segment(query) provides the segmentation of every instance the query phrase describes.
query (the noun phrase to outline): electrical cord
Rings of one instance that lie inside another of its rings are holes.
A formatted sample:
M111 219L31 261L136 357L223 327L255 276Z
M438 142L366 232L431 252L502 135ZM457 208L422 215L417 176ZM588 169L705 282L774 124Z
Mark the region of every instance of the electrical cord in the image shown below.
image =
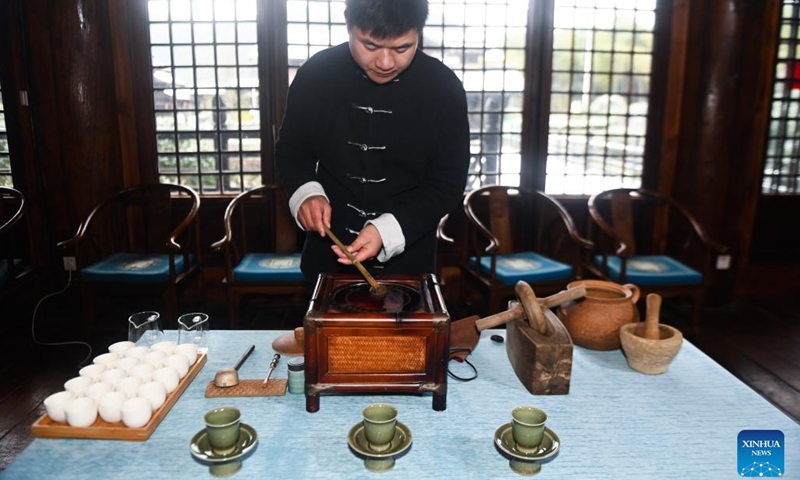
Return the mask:
M88 355L77 365L80 367L85 364L88 359L92 356L92 347L88 343L80 341L50 342L42 342L37 339L35 333L35 321L38 310L43 302L48 298L59 295L67 291L67 290L71 284L72 276L72 271L68 271L68 281L64 288L59 291L48 294L41 298L36 305L33 312L31 324L31 336L34 342L39 345L46 346L82 345L87 347L89 352Z
M478 377L478 373L476 367L470 362L464 357L463 363L465 363L470 367L474 374L470 377L462 377L452 372L449 366L449 361L448 363L447 375L454 379L465 382L472 381ZM471 349L467 348L451 348L449 353L467 352L467 354L471 353Z

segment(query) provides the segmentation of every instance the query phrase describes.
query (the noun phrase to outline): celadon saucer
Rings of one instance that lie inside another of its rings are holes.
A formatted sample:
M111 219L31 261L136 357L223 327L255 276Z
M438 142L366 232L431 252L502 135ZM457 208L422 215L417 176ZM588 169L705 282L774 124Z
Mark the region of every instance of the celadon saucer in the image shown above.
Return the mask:
M242 422L239 436L234 450L228 454L217 454L212 450L205 428L194 435L190 443L190 452L199 461L209 464L209 469L211 474L218 477L226 477L232 475L241 469L243 457L254 449L258 441L258 437L254 428Z
M552 457L559 451L561 442L557 434L548 428L545 428L543 439L537 450L532 452L523 452L517 449L513 436L511 423L506 423L497 429L495 433L495 444L501 451L512 457L510 461L510 468L517 473L523 475L536 475L541 469L540 461Z
M374 451L369 445L365 435L363 423L361 421L350 429L348 436L348 444L355 452L365 457L365 467L369 470L375 472L387 471L393 467L395 463L394 457L406 451L412 445L412 436L410 430L405 425L398 421L396 425L395 433L388 449L380 452Z

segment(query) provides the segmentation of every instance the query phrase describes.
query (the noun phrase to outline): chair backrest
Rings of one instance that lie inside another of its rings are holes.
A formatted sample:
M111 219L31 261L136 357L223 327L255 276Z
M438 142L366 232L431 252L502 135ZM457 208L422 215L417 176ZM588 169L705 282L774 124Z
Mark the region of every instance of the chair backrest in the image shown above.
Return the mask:
M553 198L540 191L529 191L515 187L499 186L487 186L472 191L466 195L463 204L465 213L471 232L468 240L470 244L468 255L474 255L475 249L483 249L487 253L505 254L519 251L532 250L541 252L564 253L570 256L578 252L566 252L565 249L572 249L583 241L576 231L571 217L565 209Z
M16 277L17 267L15 260L23 256L21 247L25 244L24 237L27 233L23 227L23 218L26 212L26 204L24 195L18 190L8 187L0 187L0 268L3 280Z
M698 221L680 202L647 189L613 189L593 195L588 201L588 205L591 221L616 242L615 250L624 244L623 255L645 254L668 255L679 257L690 255L694 245L703 244L716 245L708 236Z
M167 183L160 183L131 187L120 191L96 205L82 222L73 238L58 245L78 249L84 264L95 261L117 252L148 253L175 253L181 250L184 255L199 254L199 222L197 216L200 205L200 198L196 191L186 186Z
M228 246L234 266L245 253L294 253L300 251L302 245L298 243L299 229L289 211L287 195L281 187L275 184L268 184L239 194L229 203L224 215L225 238L214 245L218 247Z

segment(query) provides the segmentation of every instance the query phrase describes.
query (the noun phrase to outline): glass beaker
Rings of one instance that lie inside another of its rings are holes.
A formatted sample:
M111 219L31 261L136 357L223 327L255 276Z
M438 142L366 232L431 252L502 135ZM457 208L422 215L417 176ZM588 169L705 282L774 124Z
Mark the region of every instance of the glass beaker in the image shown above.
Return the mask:
M161 340L164 335L160 327L159 321L160 313L153 311L143 311L131 315L128 320L128 340L135 343L137 346L141 345L149 347Z
M188 313L181 315L178 319L178 343L194 343L197 347L198 353L207 353L209 344L208 338L210 329L210 323L208 314L197 312L195 313Z

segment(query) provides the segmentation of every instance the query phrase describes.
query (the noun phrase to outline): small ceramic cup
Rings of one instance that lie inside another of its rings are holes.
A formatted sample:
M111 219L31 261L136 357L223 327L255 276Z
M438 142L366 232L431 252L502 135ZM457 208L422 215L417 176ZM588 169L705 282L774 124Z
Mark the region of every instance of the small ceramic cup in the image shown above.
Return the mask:
M79 370L79 376L83 376L91 378L93 382L97 382L101 380L101 376L107 369L106 365L100 364L91 364L84 367Z
M152 416L152 407L148 399L141 397L134 397L125 401L120 408L121 418L124 424L130 428L140 428L147 424Z
M132 357L125 357L120 359L117 363L117 367L129 373L130 369L142 362L140 359Z
M91 378L83 376L79 376L70 379L64 383L65 390L72 392L76 398L83 397L87 388L95 382Z
M127 350L135 346L134 342L126 341L122 341L111 344L108 348L109 353L116 353L122 357Z
M87 388L85 392L85 397L94 399L96 403L106 394L113 391L115 389L111 383L102 381L100 382L94 383Z
M531 453L536 451L541 443L543 438L547 414L542 410L538 408L529 406L520 406L512 409L512 433L514 441L516 445L516 449L524 453Z
M238 408L228 406L223 406L208 411L204 416L204 421L206 425L206 431L208 439L214 453L221 455L225 455L234 451L239 437L241 424L240 422L241 414Z
M171 341L162 341L157 343L156 343L151 346L151 351L159 351L163 352L167 356L173 354L177 342Z
M144 363L148 363L152 365L156 369L163 367L163 359L168 355L163 351L153 350L144 355L142 359Z
M104 353L97 356L93 359L93 364L102 364L109 368L114 368L118 359L119 361L120 355L116 353L112 353Z
M98 403L98 413L103 420L109 423L116 423L121 421L121 405L127 400L127 396L123 393L118 391L112 391L101 397Z
M139 386L137 393L139 397L146 398L150 402L152 410L155 411L163 405L166 399L166 390L163 384L157 381L150 381Z
M135 397L138 391L139 386L143 383L141 378L136 376L129 376L115 383L115 390L124 394L127 398L131 398Z
M166 366L175 368L178 372L181 379L188 373L189 367L189 361L184 355L178 354L174 354L167 357L163 359L163 365Z
M65 408L75 397L74 393L69 391L60 391L49 396L44 400L44 404L48 417L55 422L66 422L66 417Z
M125 351L124 356L129 357L137 358L141 360L144 356L146 354L150 351L149 347L145 346L135 346Z
M93 398L85 397L81 398L76 398L66 405L65 410L67 423L71 426L80 427L89 427L96 421L98 413L96 403Z
M376 452L381 452L389 449L391 445L391 441L395 434L398 411L394 405L382 403L368 404L362 411L365 436L367 440L369 448Z
M141 363L131 368L128 372L128 376L135 376L141 378L142 382L147 382L151 380L151 376L152 372L156 369L152 364L148 363Z
M189 362L190 367L196 362L198 354L198 349L196 344L190 343L184 343L176 346L174 352L176 354L180 354L186 357Z
M172 367L163 367L153 372L151 376L154 381L157 381L163 384L167 393L168 394L172 393L178 386L180 380L180 376L177 370Z
M105 371L101 376L101 381L110 383L114 384L127 376L127 372L120 368L113 368Z

